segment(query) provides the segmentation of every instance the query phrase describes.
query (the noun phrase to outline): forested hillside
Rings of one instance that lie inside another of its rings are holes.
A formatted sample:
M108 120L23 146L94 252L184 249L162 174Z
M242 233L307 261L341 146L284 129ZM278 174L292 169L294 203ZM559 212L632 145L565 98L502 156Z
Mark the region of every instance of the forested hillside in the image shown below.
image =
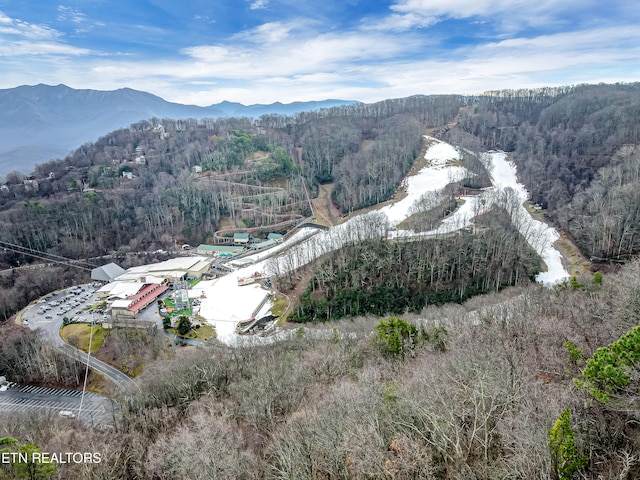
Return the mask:
M147 250L213 241L217 230L229 235L233 230L252 228L254 232L283 231L311 214L309 199L317 194L320 183L331 183L335 208L343 215L390 199L420 153L423 134L432 133L470 150L503 149L512 154L522 180L532 193L532 200L546 208L546 217L568 233L587 256L623 261L640 250L640 180L638 140L640 136L640 88L639 84L585 86L531 90L490 92L480 96L417 96L369 104L356 104L289 116L272 114L255 119L185 120L151 119L108 134L93 143L87 143L66 158L39 165L29 178L14 172L0 188L0 241L72 258L86 259L108 253ZM10 251L0 252L0 268L32 263L33 258ZM486 173L477 168L475 179L477 186L486 186Z
M58 465L57 478L240 479L371 479L638 478L640 474L640 448L638 430L638 322L640 318L640 265L636 262L592 284L555 290L534 286L478 297L462 305L426 309L419 317L358 319L333 325L336 329L291 331L291 337L270 345L228 349L185 351L144 371L141 394L121 399L124 414L113 431L88 430L66 419L33 416L28 420L5 415L0 423L0 435L29 440L44 451L93 451L102 453L101 463ZM0 346L8 352L27 339L3 336ZM33 373L48 371L31 358Z
M469 107L461 110L460 123L447 134L452 141L477 145L478 139L484 148L505 150L512 153L523 182L532 195L532 200L548 209L550 218L574 237L582 250L589 256L609 258L623 258L640 250L640 151L640 83L624 85L591 85L534 91L500 91L475 98Z
M469 150L457 162L474 170L467 179L452 181L441 195L420 198L412 222L436 222L462 202L456 191L486 186L487 173L473 152L502 148L510 153L523 180L548 219L565 229L587 255L626 265L546 288L529 281L543 265L503 212L517 197L508 193L465 230L412 241L381 241L390 227L372 216L358 216L368 234L353 240L303 268L287 269L273 282L292 298L291 318L305 325L287 325L281 335L262 344L253 339L231 349L217 344L212 350L171 347L151 332L122 342L128 353L149 349L137 394L118 397L121 412L112 431L91 429L56 415L2 416L0 435L35 444L44 451L92 451L102 453L101 463L57 465L56 478L417 479L640 478L639 390L640 386L640 264L638 260L640 217L640 134L638 84L495 92L480 96L420 96L288 116L270 114L259 119L191 120L151 119L109 134L63 159L40 165L28 179L13 173L0 191L0 239L8 249L0 253L0 267L16 267L0 274L0 314L4 320L36 296L87 277L86 269L71 274L70 267L23 268L33 259L11 250L11 244L82 259L111 252L130 265L156 259L135 252L205 241L240 228L264 232L281 223L296 223L310 214L309 200L323 183L332 184L335 207L343 215L402 194L401 182L419 155L423 134L431 133ZM81 369L52 352L19 326L4 327L0 340L0 366L22 382L73 387L82 384Z
M205 107L172 103L149 93L126 88L110 91L71 88L61 84L56 86L40 84L31 86L25 85L16 88L0 89L0 180L12 169L25 173L32 170L34 166L56 155L65 155L85 142L94 140L99 136L115 129L125 127L134 122L153 117L178 119L238 117L243 116L255 118L266 113L293 114L300 111L315 110L332 106L355 103L350 101L332 100L305 102L296 102L288 104L252 105L247 106L233 102L223 102Z
M497 208L482 217L478 234L453 235L442 238L419 238L409 242L390 242L384 239L357 242L324 257L311 267L314 273L292 317L294 322L310 322L365 315L403 314L407 311L418 313L427 305L441 305L452 302L460 303L472 296L501 289L513 285L529 282L540 269L540 259L513 226L504 210Z
M501 149L511 152L533 201L548 208L549 218L570 233L587 255L608 258L625 256L639 250L638 145L640 137L640 88L638 84L584 86L537 90L492 92L481 96L418 96L366 105L360 104L289 116L265 115L256 121L251 119L195 120L151 119L111 133L91 144L86 144L64 160L41 164L28 179L14 172L0 191L2 239L62 254L84 257L130 245L134 249L172 240L199 242L219 228L222 217L236 214L222 185L205 184L193 176L191 168L197 166L212 175L237 169L255 171L247 180L261 186L276 177L288 179L289 202L300 202L306 188L316 193L318 182L335 182L334 201L344 214L389 199L419 153L421 135L434 127L455 144L477 149ZM244 164L256 152L273 154L279 148L280 170L272 165ZM47 226L46 235L29 227L36 223ZM131 181L121 177L129 171L135 176Z
M280 205L300 203L299 214L311 214L301 203L307 196L306 188L314 192L317 182L336 181L335 201L346 212L384 201L393 193L417 156L421 146L421 137L427 127L438 125L454 115L460 105L460 99L445 97L417 97L367 106L353 106L318 112L302 113L295 116L266 115L257 122L248 118L216 120L150 120L113 132L91 144L86 144L64 160L39 165L28 179L14 172L0 191L1 240L76 258L94 256L124 247L136 250L155 245L166 246L175 242L200 243L219 229L223 218L241 216L242 206L233 200L229 184L240 180L228 177L218 183L216 175L244 172L241 182L261 187L276 179L283 179L288 198L280 198ZM193 166L201 168L205 175L193 174ZM18 260L9 256L4 262L10 264Z

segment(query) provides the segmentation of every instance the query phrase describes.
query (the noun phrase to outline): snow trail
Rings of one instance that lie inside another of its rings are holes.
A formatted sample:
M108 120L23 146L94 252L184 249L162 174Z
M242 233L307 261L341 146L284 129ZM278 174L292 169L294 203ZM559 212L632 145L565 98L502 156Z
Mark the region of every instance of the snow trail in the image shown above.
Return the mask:
M451 233L471 225L473 218L498 202L504 203L505 198L511 197L509 213L514 224L547 265L547 271L539 274L535 280L546 285L553 285L570 277L564 266L561 255L554 245L559 236L556 230L544 223L532 218L523 205L529 194L517 180L515 166L507 161L506 154L502 152L489 152L482 154L481 158L489 170L493 185L483 190L480 195L462 197L466 201L434 230L418 233L408 230L393 230L396 226L409 216L411 207L425 193L441 191L449 184L465 177L468 173L465 167L450 164L460 158L460 152L451 145L430 137L426 138L434 142L427 150L425 157L430 164L404 180L407 195L397 202L349 219L345 222L326 231L315 232L312 228L304 228L274 249L288 252L284 255L267 258L274 250L253 254L231 264L251 264L210 282L201 282L198 286L206 297L202 300L200 313L210 323L215 325L219 339L225 343L235 344L239 337L235 332L235 326L238 321L247 320L257 305L264 299L265 291L258 284L238 286L237 279L251 275L256 272L266 272L271 275L287 273L313 261L322 255L341 248L351 242L383 237L392 238L403 238L415 236L433 236Z

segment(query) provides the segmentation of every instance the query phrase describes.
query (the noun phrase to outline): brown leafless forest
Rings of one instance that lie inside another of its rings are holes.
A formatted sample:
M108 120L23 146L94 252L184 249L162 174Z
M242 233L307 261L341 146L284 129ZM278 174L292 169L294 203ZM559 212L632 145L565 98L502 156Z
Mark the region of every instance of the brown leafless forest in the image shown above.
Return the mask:
M588 458L574 478L636 478L640 473L640 447L638 431L637 370L631 370L631 384L614 392L604 404L575 384L587 360L601 347L616 341L640 321L640 265L637 261L604 278L602 284L576 285L554 290L533 286L477 297L462 305L431 307L404 320L431 332L423 341L407 343L399 356L375 332L379 318L360 318L335 324L335 328L292 330L289 338L270 345L228 349L181 351L170 360L155 363L141 375L142 394L120 399L123 409L114 431L91 430L56 418L4 416L0 426L0 436L27 439L46 451L100 451L104 461L95 465L59 465L54 478L247 479L259 478L288 479L439 478L443 479L564 478L550 445L550 431L565 408L569 408L576 452ZM3 352L18 340L3 339Z

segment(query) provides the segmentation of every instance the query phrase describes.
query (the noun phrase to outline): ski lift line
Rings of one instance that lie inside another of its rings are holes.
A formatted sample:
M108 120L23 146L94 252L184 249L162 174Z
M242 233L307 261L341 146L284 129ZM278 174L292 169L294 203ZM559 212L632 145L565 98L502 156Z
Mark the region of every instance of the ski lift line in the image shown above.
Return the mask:
M49 258L38 255L31 253L25 252L11 248L6 246L1 246L6 250L40 259L44 260L50 263L55 263L67 266L81 269L86 271L90 271L93 269L79 265L62 261Z
M39 255L18 250L8 247L4 246L3 249L10 251L23 255L29 256L43 260L50 263L54 263L67 266L81 269L86 271L90 271L93 269L79 265L59 260L49 258L45 257Z
M43 256L37 258L51 259L51 261L60 261L56 259L59 259L68 262L74 262L86 265L93 268L97 266L82 260L76 260L61 256L37 250L32 248L10 243L8 242L0 241L0 247L8 248L10 247L22 249L28 251L26 252L11 250L17 253L22 253L26 255L30 255L29 251L30 252L34 252Z
M65 257L58 255L45 252L29 247L23 247L25 246L9 243L11 242L0 241L0 246L4 245L8 245L17 248L19 248L51 257L67 261L71 261L79 263L83 263L91 267L95 268L97 266L82 260L76 260Z

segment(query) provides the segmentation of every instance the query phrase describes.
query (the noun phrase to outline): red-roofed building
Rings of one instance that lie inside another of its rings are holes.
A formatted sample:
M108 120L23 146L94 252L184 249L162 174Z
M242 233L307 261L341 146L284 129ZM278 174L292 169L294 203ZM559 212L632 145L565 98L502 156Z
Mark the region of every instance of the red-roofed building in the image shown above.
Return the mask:
M162 294L168 290L167 285L153 284L146 284L136 293L127 297L126 299L116 300L111 305L112 318L116 319L120 317L125 317L134 318L141 311L159 298Z

